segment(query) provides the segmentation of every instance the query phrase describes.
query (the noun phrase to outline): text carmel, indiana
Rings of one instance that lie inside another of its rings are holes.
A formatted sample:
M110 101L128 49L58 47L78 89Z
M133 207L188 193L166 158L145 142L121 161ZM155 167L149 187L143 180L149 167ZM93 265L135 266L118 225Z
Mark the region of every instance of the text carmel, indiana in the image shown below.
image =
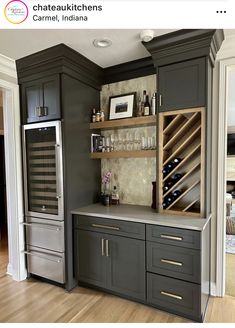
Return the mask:
M59 17L59 15L52 15L54 16L46 15L41 15L43 16L38 15L34 15L33 18L34 21L46 21L44 22L52 21L59 22L60 20L65 21L88 21L88 16L69 15L63 15Z

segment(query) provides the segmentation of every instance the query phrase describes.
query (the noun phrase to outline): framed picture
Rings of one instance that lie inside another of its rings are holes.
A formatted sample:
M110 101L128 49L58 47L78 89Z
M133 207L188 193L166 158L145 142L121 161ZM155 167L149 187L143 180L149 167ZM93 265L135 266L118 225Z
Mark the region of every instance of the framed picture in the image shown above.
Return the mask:
M119 119L132 117L133 115L135 102L136 94L135 92L133 93L126 94L115 96L113 96L109 98L109 120Z

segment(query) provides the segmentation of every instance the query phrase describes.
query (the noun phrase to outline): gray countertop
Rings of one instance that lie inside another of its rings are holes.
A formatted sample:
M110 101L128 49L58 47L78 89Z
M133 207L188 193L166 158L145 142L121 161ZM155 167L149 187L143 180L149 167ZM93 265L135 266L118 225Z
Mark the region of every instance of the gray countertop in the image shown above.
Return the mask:
M188 216L181 216L160 214L153 210L149 207L145 206L131 205L113 205L109 207L97 203L71 211L72 214L77 214L89 216L93 216L112 219L123 220L156 225L160 225L178 228L188 229L192 230L203 231L209 221L211 216L204 218L196 218Z

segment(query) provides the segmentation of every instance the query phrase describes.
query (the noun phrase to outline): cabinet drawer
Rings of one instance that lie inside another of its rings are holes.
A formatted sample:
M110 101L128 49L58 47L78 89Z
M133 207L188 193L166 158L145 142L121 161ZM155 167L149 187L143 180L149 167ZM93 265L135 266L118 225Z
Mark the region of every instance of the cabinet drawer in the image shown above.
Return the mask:
M147 225L146 228L146 239L149 241L157 242L161 243L175 246L179 246L196 249L200 249L200 233L199 231L195 231L183 229L174 228L162 226L151 225Z
M54 252L35 247L29 246L28 245L26 255L27 253L27 264L28 272L48 279L60 283L65 283L64 264L64 253Z
M147 271L185 280L193 282L200 283L201 276L200 263L200 251L181 247L177 247L158 243L147 242Z
M200 320L200 285L195 284L181 281L176 279L161 276L155 274L147 273L147 300L151 305L159 307L167 311L195 318L196 320Z
M117 220L107 219L96 217L87 216L79 215L74 215L74 224L75 228L105 233L109 234L118 235L140 239L145 239L145 224L133 222Z

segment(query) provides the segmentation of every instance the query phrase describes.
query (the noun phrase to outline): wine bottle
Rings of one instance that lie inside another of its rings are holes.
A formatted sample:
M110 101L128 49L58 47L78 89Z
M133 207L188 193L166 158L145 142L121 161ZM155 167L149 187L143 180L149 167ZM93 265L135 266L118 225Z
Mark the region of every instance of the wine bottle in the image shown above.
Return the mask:
M184 175L180 173L176 173L172 178L174 184L180 180L183 176Z
M174 199L174 200L178 198L182 193L182 191L180 190L174 190L176 191L172 192L172 196Z
M138 101L138 105L137 116L139 117L143 115L143 107L141 98L140 95Z
M171 161L174 163L175 167L181 162L181 158L175 158Z
M144 116L144 107L146 100L146 90L144 90L143 93L143 95L141 103L141 116Z
M170 170L168 168L164 167L162 171L163 175L163 177L166 177L170 172Z
M165 200L162 204L164 210L165 209L169 206L169 205Z
M144 105L144 116L146 116L150 115L150 108L149 97L150 96L146 95L146 99Z

